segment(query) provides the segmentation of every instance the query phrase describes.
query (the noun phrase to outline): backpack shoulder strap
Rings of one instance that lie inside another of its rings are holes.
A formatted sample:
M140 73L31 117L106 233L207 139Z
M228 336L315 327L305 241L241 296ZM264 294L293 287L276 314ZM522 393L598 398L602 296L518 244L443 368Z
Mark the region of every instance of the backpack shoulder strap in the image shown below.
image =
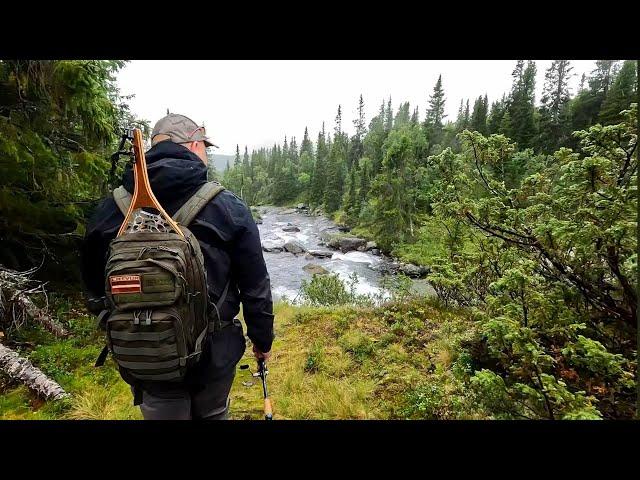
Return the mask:
M116 204L125 217L126 217L130 205L132 200L132 196L122 185L113 190L113 197Z
M200 211L205 206L219 193L225 189L222 185L217 182L207 182L189 199L181 207L173 216L174 221L187 227Z

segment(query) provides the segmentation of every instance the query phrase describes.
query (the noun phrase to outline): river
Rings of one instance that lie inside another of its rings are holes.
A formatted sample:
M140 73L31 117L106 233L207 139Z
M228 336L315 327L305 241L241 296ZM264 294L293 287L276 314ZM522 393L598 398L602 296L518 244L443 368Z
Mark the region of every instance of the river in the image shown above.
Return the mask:
M311 257L304 253L295 255L286 251L278 252L263 252L264 257L270 277L274 301L286 297L290 302L297 298L303 278L310 280L313 276L302 268L309 264L319 265L330 272L338 274L345 282L354 271L359 279L356 289L357 294L386 294L378 285L382 275L374 269L383 262L390 261L385 257L377 256L367 252L354 251L342 253L322 245L321 233L326 232L333 233L339 231L338 227L325 217L308 215L280 207L257 207L263 221L258 226L262 243L266 247L282 246L285 242L296 241L309 250L321 250L331 254L330 258ZM432 290L425 280L413 280L413 290L418 293L432 294ZM294 225L299 231L286 232L283 228Z

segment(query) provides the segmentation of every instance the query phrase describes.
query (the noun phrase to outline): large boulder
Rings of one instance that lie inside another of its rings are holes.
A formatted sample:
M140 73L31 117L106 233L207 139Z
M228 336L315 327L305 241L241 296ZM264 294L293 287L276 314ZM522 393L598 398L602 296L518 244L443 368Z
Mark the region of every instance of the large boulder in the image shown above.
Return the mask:
M328 241L328 245L333 248L339 249L343 253L359 249L358 248L366 245L366 240L364 239L352 236L332 236L330 240Z
M328 270L321 266L317 264L309 263L303 267L303 270L308 273L314 275L314 274L321 275L328 274L329 272Z
M372 241L368 241L370 242L367 242L365 247L366 251L373 250L373 249L377 249L377 245L376 242Z
M297 226L291 225L290 226L286 226L281 229L285 232L299 232L300 230Z
M286 242L284 245L284 249L289 252L294 254L298 254L306 252L306 248L301 244L299 242L293 241L289 241L291 242Z

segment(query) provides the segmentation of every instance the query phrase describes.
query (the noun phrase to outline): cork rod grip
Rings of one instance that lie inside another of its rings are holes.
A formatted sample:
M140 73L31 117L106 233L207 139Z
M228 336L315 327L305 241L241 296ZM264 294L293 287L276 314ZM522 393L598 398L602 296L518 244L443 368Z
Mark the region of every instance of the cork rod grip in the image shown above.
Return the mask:
M269 398L265 398L264 401L264 409L265 417L270 418L268 419L272 418L273 414L271 402Z

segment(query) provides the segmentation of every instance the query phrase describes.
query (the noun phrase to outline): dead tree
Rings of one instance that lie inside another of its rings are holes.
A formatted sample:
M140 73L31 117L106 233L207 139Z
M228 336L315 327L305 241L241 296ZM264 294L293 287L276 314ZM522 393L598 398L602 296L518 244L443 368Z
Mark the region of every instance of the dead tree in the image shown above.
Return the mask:
M22 272L11 270L0 266L0 330L4 329L8 332L12 330L18 329L28 321L34 321L40 324L54 335L62 337L67 335L67 331L46 310L34 304L29 295L39 293L46 297L46 292L42 283L35 281L31 277L37 268ZM29 388L45 398L57 400L69 396L58 383L49 378L29 361L7 346L0 344L0 371L4 372L12 379L23 383Z

